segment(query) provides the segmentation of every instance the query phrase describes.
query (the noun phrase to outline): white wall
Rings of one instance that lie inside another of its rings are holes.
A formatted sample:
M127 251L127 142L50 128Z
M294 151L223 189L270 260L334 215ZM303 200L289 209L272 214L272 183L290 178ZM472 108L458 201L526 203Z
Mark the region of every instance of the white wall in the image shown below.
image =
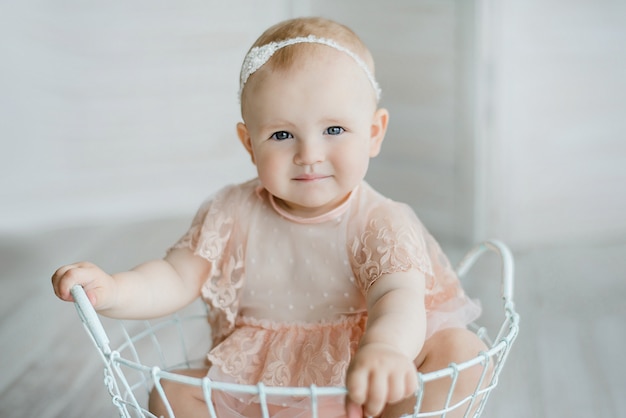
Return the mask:
M236 95L240 63L249 45L265 27L290 15L291 1L187 1L167 2L114 0L102 2L61 1L47 2L13 0L0 4L0 38L2 109L0 168L0 230L46 227L111 219L164 216L192 212L206 195L225 183L250 178L255 172L234 134L239 115Z
M234 124L240 119L235 95L240 62L251 41L268 25L293 15L322 14L344 22L360 33L376 57L380 81L384 89L384 102L393 116L383 156L374 162L368 181L392 197L411 203L435 232L458 236L468 223L457 218L473 205L460 198L455 154L459 61L457 29L461 21L455 1L302 1L173 2L156 4L152 1L70 2L44 3L14 0L0 9L4 52L8 65L0 83L8 93L2 101L10 116L0 134L9 151L2 154L2 205L0 209L0 230L45 227L110 219L165 216L192 212L204 196L227 182L240 181L255 174L234 134Z
M377 62L377 75L383 88L383 105L391 111L391 124L382 155L373 162L368 180L385 194L413 205L424 222L437 236L467 241L496 236L516 246L556 243L579 238L607 239L623 236L626 230L625 146L626 3L616 0L524 0L398 0L391 2L364 0L179 1L162 3L145 0L100 2L12 0L0 3L0 232L57 227L70 224L179 215L190 216L202 198L226 183L250 178L255 172L235 137L234 124L240 119L236 96L239 66L245 51L262 30L276 21L296 15L319 14L339 20L354 28L371 48Z
M626 79L626 2L618 0L539 0L515 1L486 0L481 3L480 24L482 35L480 70L482 76L477 138L483 151L483 161L477 161L477 168L483 168L477 223L478 234L498 236L519 246L597 241L607 239L624 239L626 235Z

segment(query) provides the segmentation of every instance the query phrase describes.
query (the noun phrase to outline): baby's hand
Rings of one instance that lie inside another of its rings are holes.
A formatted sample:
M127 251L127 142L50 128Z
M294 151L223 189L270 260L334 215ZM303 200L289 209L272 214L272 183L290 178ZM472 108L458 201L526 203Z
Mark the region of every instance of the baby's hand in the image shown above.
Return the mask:
M362 346L356 353L348 369L346 383L348 392L347 409L348 417L362 417L361 409L366 416L376 416L380 414L386 404L399 402L416 392L417 386L416 368L412 360L402 353L398 351L391 345L380 343L372 343Z
M81 262L60 267L52 276L52 284L56 295L61 299L67 301L73 301L70 291L73 286L77 285L82 285L88 298L96 310L106 309L110 307L114 304L116 296L116 284L112 276L106 273L97 266L88 262Z

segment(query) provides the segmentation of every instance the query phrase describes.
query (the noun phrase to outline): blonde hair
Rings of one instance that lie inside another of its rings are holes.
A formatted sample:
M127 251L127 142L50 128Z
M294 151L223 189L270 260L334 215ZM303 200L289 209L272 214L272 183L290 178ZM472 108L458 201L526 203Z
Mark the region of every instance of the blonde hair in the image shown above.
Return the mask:
M331 20L319 17L308 17L286 20L272 26L262 33L249 50L248 54L255 48L272 43L276 43L290 39L313 36L319 38L329 39L350 50L362 60L373 76L374 73L374 63L371 53L355 32L346 26ZM275 51L271 57L263 66L271 70L283 70L291 68L299 59L310 54L311 49L297 47L291 45ZM243 106L246 87L242 86L241 97L241 102Z
M255 42L250 49L267 44L271 42L277 42L292 38L301 37L305 37L311 35L321 38L331 39L356 53L368 66L374 74L374 64L373 59L368 49L358 36L351 29L346 26L331 20L319 17L310 17L308 18L297 18L281 22L267 29ZM282 69L287 68L300 56L304 54L301 48L285 48L276 52L268 64L273 68Z

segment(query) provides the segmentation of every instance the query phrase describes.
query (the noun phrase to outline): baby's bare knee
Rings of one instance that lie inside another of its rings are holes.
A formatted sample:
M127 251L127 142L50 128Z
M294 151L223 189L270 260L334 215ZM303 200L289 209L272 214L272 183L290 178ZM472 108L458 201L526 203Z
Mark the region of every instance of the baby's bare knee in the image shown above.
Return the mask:
M165 379L161 379L158 383L160 390L158 389L156 384L151 390L149 398L149 411L158 417L169 417L168 406L171 408L175 408L172 404L176 404L176 401L185 395L186 388L181 384Z
M208 414L201 388L193 385L181 383L166 378L159 380L160 391L155 383L149 397L149 409L151 413L158 417L169 417L168 408L171 408L176 416L180 416L184 417L191 416L195 417L208 416ZM189 377L200 378L206 376L206 370L202 369L194 369L190 370L179 370L175 372Z
M148 407L149 411L153 414L158 417L167 417L168 415L167 409L165 403L161 395L155 385L152 389L149 396ZM167 384L162 386L166 395L167 397L168 391L163 386L170 386Z
M450 359L450 362L458 363L467 361L475 357L481 352L488 350L485 344L475 333L463 328L449 328L439 332L432 337L438 337L437 347L437 351Z
M422 352L416 361L416 365L421 373L425 373L447 367L452 363L459 364L475 358L488 349L484 342L474 333L464 328L448 328L437 332L427 340Z
M447 368L452 363L459 365L463 363L476 358L488 350L487 345L474 333L464 328L450 328L439 331L428 339L420 356L421 363L416 363L420 372L426 373ZM474 412L483 396L476 396L479 390L487 385L490 379L493 368L489 361L482 361L471 367L461 367L453 383L449 378L436 379L427 383L424 388L424 397L422 405L422 411L434 411L442 409L451 394L450 402L454 404L475 395L477 400L473 403L470 413ZM470 403L466 403L457 410L445 415L452 417L463 417Z

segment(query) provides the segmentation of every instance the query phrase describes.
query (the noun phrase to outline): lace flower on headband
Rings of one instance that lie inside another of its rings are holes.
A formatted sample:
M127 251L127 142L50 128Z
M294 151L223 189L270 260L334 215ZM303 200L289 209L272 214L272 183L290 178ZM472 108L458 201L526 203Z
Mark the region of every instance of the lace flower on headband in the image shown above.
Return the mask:
M374 76L365 62L355 53L330 39L323 38L319 38L313 35L305 37L297 37L284 40L277 42L271 42L262 46L254 47L247 54L243 62L240 77L239 99L241 95L246 82L251 75L262 67L273 55L277 51L287 46L301 43L320 44L325 45L345 53L350 56L365 73L373 87L376 95L376 99L380 100L381 90Z

